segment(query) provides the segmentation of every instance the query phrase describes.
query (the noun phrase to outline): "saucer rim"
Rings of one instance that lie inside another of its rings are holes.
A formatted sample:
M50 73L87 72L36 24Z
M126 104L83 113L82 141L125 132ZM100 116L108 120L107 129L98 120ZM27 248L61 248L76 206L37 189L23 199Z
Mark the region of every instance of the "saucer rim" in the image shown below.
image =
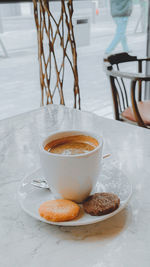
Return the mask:
M54 222L46 220L38 215L36 215L31 212L26 208L24 207L22 199L19 193L23 183L32 175L34 175L34 173L36 173L42 169L40 168L37 169L37 170L24 177L20 182L17 191L17 199L23 211L35 219L48 224L60 226L81 226L93 224L106 220L114 216L120 212L126 207L130 200L133 192L133 189L132 184L126 175L125 175L127 180L130 187L129 192L129 194L126 200L122 201L120 201L120 206L114 211L108 214L100 216L91 216L91 215L86 213L86 215L88 215L90 219L93 218L93 220L90 220L86 222L85 221L81 222L79 218L79 220L75 220L62 222ZM35 190L39 190L38 188ZM52 191L51 194L53 194ZM48 189L43 189L46 190ZM43 190L42 188L41 190Z

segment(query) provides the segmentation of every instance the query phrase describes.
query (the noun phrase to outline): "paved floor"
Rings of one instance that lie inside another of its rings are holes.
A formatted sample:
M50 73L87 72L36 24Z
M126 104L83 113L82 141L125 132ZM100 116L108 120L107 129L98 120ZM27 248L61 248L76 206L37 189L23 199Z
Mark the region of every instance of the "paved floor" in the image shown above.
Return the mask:
M0 50L0 119L2 119L35 109L40 106L40 94L39 75L36 40L36 32L34 28L34 22L32 18L15 18L14 20L6 19L4 27L5 33L1 35L7 49L8 54L8 58L4 58L2 54L2 50ZM80 84L82 110L87 110L106 117L113 118L111 98L109 83L103 69L103 58L105 49L111 40L115 30L115 26L110 16L108 20L104 19L104 13L102 18L94 24L92 24L91 30L90 45L77 48L78 56L79 82ZM142 33L134 33L135 23L134 16L130 21L128 29L128 39L131 50L137 55L140 56L145 55L146 47L146 35ZM72 81L69 75L67 74L65 88L66 104L72 107L72 103L70 99L72 99ZM116 51L121 51L121 47L119 45Z

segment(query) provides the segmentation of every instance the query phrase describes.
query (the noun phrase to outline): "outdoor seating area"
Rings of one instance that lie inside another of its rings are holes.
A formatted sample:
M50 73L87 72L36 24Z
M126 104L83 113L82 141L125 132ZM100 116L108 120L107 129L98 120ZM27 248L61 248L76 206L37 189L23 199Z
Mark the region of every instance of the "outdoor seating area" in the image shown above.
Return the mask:
M108 267L150 267L150 261L150 171L149 167L150 153L150 0L11 0L0 1L0 160L0 201L1 205L0 236L0 267Z

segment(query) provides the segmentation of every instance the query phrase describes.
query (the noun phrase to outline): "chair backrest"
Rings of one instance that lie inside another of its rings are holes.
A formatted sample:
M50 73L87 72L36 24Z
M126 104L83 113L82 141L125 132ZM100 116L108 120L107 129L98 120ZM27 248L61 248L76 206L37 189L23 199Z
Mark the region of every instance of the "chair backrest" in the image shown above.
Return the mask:
M120 65L123 63L133 62L137 62L137 73L142 73L142 60L138 60L136 56L132 56L126 53L120 53L118 54L112 55L108 57L108 58L104 60L107 73L108 76L110 81L111 88L114 107L114 109L115 119L119 120L123 120L122 119L120 115L131 103L130 102L129 96L130 90L130 84L129 84L134 78L131 73L124 72L120 70ZM138 101L141 101L142 97L142 92L141 94L142 87L142 83L140 79L139 78L138 85Z

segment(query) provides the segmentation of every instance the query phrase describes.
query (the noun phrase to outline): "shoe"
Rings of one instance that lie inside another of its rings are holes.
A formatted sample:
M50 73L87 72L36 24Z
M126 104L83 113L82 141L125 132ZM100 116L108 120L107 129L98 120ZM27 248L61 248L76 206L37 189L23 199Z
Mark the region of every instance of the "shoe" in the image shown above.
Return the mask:
M129 54L134 52L130 49L128 50L122 51Z
M106 59L112 54L110 53L106 53L105 51L104 56L103 58Z

